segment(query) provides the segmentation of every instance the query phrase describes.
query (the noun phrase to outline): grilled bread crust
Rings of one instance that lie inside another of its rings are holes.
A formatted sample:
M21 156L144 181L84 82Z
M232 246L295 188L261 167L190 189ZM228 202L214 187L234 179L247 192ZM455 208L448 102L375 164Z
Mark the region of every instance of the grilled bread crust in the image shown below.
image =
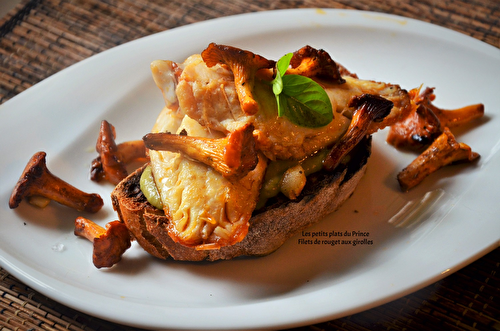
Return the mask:
M365 137L351 152L342 164L333 171L329 172L323 170L309 176L307 183L298 199L291 201L279 196L269 201L264 208L255 211L251 219L248 234L241 242L233 245L211 250L199 250L181 245L173 241L168 234L166 225L169 221L163 212L149 204L140 189L140 177L146 165L138 169L116 186L111 195L113 207L118 214L120 220L125 223L133 236L144 250L158 258L188 261L211 261L232 259L241 256L262 256L270 254L280 247L286 240L302 230L318 222L328 214L338 209L352 194L366 170L367 161L371 153L371 137Z

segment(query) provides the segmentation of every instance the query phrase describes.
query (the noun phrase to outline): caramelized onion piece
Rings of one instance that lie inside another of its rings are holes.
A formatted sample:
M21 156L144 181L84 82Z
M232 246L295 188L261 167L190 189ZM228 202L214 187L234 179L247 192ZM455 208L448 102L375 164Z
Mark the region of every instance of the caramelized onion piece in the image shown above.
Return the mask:
M104 179L116 185L128 175L127 165L133 162L147 162L148 158L146 154L146 149L142 140L137 140L124 142L117 145L115 141L116 135L115 128L108 122L104 120L101 124L99 135L96 145L96 150L100 155L92 161L90 173L91 180L99 182Z
M59 203L79 211L85 211L91 213L95 213L101 209L103 205L103 199L97 194L92 194L86 193L78 189L61 179L52 174L48 169L46 165L46 152L37 152L30 159L12 192L9 202L9 207L12 209L17 208L23 199L33 197L42 197Z
M454 136L448 128L444 128L443 133L421 154L396 176L402 190L407 191L414 187L424 180L429 175L443 167L450 164L462 161L472 162L479 157L478 153L473 152L469 146L463 143L458 143Z
M236 91L243 111L248 115L254 115L259 109L258 103L253 96L253 88L256 72L261 69L274 67L275 61L268 60L263 57L248 51L233 47L211 43L201 54L204 61L209 68L217 64L226 65L233 72Z
M305 171L301 165L296 165L286 170L281 179L280 184L280 190L288 199L293 200L297 199L303 189L305 185L307 180Z
M392 102L379 96L367 94L363 94L350 100L349 107L354 107L356 108L348 130L332 149L323 162L323 167L327 170L332 171L339 165L343 157L349 153L368 133L369 126L374 122L382 121L390 112L393 106Z
M318 50L308 45L294 52L290 62L291 68L287 70L287 74L295 74L310 77L316 77L332 83L342 84L346 82L342 77L339 71L339 68L326 51L322 50Z
M74 234L87 239L93 243L93 263L96 268L108 268L119 262L123 254L131 245L131 237L128 229L125 224L119 221L113 221L106 224L106 228L104 228L95 223L90 220L83 217L78 217L75 221L75 225Z
M190 158L203 163L213 168L227 178L241 178L256 167L258 160L253 133L254 128L252 124L246 124L230 133L227 137L216 139L166 133L150 133L144 136L143 140L148 149L166 151L181 153Z

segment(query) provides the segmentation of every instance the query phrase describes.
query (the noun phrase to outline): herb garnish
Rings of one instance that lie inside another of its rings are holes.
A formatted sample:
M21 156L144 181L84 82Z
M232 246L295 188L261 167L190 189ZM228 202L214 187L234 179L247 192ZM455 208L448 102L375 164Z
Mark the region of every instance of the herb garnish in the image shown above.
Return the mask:
M276 76L271 83L273 91L276 97L278 108L278 116L285 116L294 124L305 127L321 127L330 123L333 118L332 106L329 97L323 88L313 80L304 76L291 74L285 75L286 70L289 66L293 53L288 53L279 60L276 65Z

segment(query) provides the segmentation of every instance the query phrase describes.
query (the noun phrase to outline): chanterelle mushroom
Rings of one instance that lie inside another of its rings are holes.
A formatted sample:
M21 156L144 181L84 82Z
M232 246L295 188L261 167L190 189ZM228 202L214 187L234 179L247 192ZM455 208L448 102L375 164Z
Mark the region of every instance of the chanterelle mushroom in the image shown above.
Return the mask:
M421 98L418 96L417 102L415 102L415 106L407 117L402 121L395 124L390 128L387 139L387 142L397 148L403 148L416 150L420 150L422 147L427 146L438 136L442 133L441 123L435 113L425 105L420 102ZM414 94L415 90L410 91L410 95Z
M407 191L417 185L432 173L445 166L456 162L465 161L471 162L478 158L479 154L472 151L470 147L464 143L457 142L454 136L447 127L439 137L435 139L433 143L409 165L398 174L397 178L402 190Z
M313 48L310 46L305 46L293 53L290 64L292 66L287 71L288 74L295 74L310 77L316 77L329 82L339 84L345 83L345 81L342 77L338 66L335 61L332 60L330 56L326 51Z
M26 166L10 197L9 206L12 209L17 208L24 198L37 197L43 197L47 199L52 200L76 210L94 213L100 210L103 205L103 199L97 194L92 194L86 193L78 189L52 174L46 167L46 152L38 152L33 155Z
M254 115L259 109L259 104L254 98L252 89L256 72L261 69L270 68L274 67L275 62L267 59L251 52L228 46L211 43L201 54L204 61L208 67L220 64L228 66L233 73L236 91L243 111L249 115Z
M75 227L74 234L77 236L84 237L93 243L93 263L97 268L110 267L119 262L123 254L131 245L131 237L128 229L125 224L119 221L113 221L106 224L106 229L87 219L79 216L75 221Z
M215 169L225 177L241 178L256 167L258 160L253 133L253 124L245 124L225 137L216 139L215 138L193 137L181 134L159 133L151 133L144 136L144 141L147 148L154 150L176 152L182 153L188 157L203 163Z
M445 127L452 128L457 127L480 117L484 115L484 104L476 104L452 110L449 110L436 107L433 103L435 97L433 88L426 88L421 94L419 89L414 89L409 92L415 107L405 119L391 126L387 138L388 143L398 148L404 148L418 150L429 145L443 132Z
M136 161L147 161L146 149L142 140L135 140L116 144L115 139L116 135L115 128L108 121L102 120L100 130L96 145L96 150L100 155L92 161L91 170L91 179L98 182L102 179L106 179L113 184L117 184L129 174L126 167L129 163Z
M349 127L346 133L332 149L325 159L323 165L326 170L333 170L338 166L344 156L348 154L363 138L369 134L369 128L372 123L382 121L390 112L393 106L392 102L379 96L373 95L365 94L358 97L354 97L349 103L349 106L356 108Z
M421 103L427 107L436 115L440 122L442 128L447 127L451 129L459 126L469 122L475 119L480 118L484 115L484 104L474 104L459 108L450 110L437 107L433 104L434 98L435 100L434 88L426 88L421 95L422 100Z

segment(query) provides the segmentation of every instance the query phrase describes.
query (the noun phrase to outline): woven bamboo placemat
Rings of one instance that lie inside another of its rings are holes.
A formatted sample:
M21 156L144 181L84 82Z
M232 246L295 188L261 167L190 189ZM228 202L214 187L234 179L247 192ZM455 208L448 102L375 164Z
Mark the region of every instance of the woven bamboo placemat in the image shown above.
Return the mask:
M384 12L426 21L452 29L479 39L496 47L500 47L500 2L479 0L421 1L369 1L365 0L317 1L237 0L233 1L147 0L25 0L0 21L0 104L33 85L68 66L99 52L138 38L169 29L203 20L237 14L265 10L314 7L356 9ZM477 261L448 277L412 294L373 309L357 314L336 320L300 328L298 330L500 330L500 269L500 249L496 249ZM129 328L92 317L64 306L29 288L0 267L0 330L128 330Z

